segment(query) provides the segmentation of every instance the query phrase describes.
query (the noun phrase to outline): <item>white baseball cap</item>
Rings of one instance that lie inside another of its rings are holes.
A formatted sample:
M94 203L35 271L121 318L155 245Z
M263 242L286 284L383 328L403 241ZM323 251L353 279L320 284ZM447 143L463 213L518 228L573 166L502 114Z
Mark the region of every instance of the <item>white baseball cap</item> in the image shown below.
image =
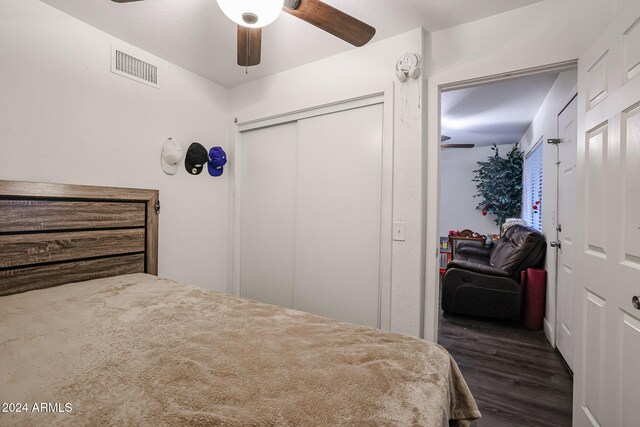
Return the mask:
M164 172L170 175L176 174L178 167L183 156L183 151L179 144L172 138L168 138L165 142L162 150L161 159L161 165Z

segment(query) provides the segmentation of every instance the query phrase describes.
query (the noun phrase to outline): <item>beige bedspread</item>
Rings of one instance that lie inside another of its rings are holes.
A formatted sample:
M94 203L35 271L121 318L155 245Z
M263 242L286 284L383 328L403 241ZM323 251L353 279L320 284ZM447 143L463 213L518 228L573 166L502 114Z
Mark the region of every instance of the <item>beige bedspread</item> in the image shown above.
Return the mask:
M461 426L480 416L474 401L454 361L444 349L435 344L399 334L392 334L192 287L142 274L72 284L0 298L0 401L6 410L13 409L4 403L27 403L27 412L0 412L0 425L207 425L252 426L291 425L309 426L368 425L408 425L447 426L450 419L462 419ZM45 411L34 413L34 404Z

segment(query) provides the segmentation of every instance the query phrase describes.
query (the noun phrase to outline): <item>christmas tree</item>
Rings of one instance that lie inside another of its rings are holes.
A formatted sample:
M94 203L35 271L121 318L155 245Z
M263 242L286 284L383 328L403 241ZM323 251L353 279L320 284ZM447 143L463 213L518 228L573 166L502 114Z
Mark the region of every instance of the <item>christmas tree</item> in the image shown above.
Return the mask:
M523 184L522 180L523 172L523 154L517 144L507 153L506 157L500 157L499 148L494 144L492 148L494 152L487 160L478 162L478 169L474 171L475 175L473 180L476 184L477 194L473 196L481 199L476 208L485 216L490 214L496 216L494 221L500 228L508 217L521 217Z

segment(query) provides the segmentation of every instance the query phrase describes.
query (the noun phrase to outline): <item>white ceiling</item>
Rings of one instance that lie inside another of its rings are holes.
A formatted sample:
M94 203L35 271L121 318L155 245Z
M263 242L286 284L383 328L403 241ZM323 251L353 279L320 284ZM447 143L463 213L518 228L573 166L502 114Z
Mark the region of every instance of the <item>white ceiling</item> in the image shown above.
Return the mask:
M527 130L557 77L559 73L545 73L486 85L462 89L443 93L441 103L441 133L453 138L445 143L470 143L479 146L510 144L518 142Z
M118 4L108 0L40 0L64 12L153 54L229 87L327 57L354 48L348 44L284 12L275 23L264 29L263 36L262 62L259 66L251 67L247 76L244 69L236 65L236 27L219 9L215 0L149 0L127 4ZM436 31L535 3L541 0L323 0L327 3L374 26L378 31L373 41L390 37L421 26L429 31Z

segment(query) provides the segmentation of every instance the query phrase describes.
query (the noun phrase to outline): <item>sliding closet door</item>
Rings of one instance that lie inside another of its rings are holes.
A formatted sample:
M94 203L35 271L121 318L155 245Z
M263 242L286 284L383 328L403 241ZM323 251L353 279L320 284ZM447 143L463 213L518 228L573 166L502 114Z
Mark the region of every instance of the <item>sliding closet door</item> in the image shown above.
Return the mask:
M294 268L295 256L294 252L296 175L297 155L297 123L291 123L245 132L241 135L240 150L240 192L239 209L240 213L239 276L241 296L285 307L294 307Z
M382 130L383 106L379 104L302 120L298 122L298 179L296 211L295 308L341 320L374 327L378 327L382 173Z

